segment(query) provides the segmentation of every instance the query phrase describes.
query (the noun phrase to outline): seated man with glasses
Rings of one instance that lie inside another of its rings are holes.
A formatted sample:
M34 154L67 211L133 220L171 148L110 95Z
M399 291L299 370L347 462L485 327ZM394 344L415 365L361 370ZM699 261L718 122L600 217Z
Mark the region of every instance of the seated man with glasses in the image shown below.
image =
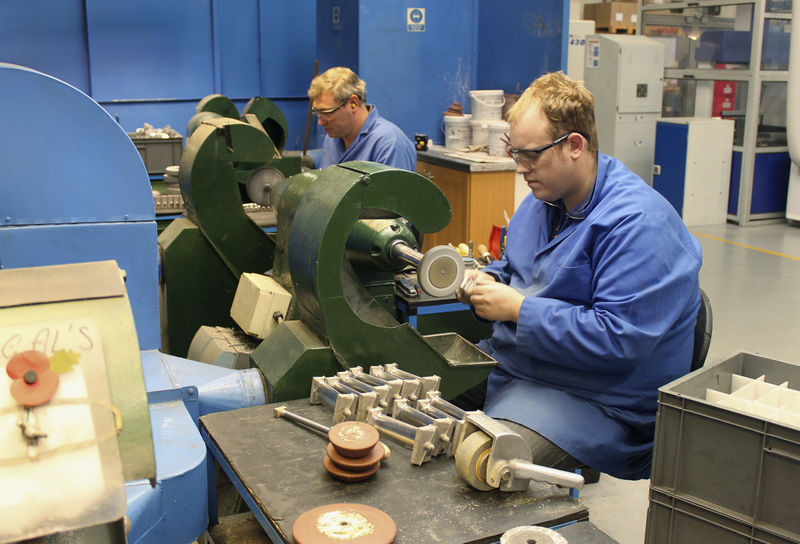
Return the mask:
M416 152L413 142L394 124L379 116L376 106L366 104L366 83L347 67L334 67L317 76L312 80L308 93L317 122L327 133L323 143L319 168L326 168L331 165L349 161L372 161L398 168L414 171L416 167Z
M618 160L599 152L592 95L583 85L558 72L540 76L506 114L510 125L509 153L531 190L511 219L504 256L480 271L470 271L457 296L472 307L479 318L495 321L492 337L478 345L499 361L483 389L477 388L454 401L469 409L483 406L488 415L506 421L530 443L535 463L568 470L585 465L620 478L632 479L649 478L659 387L689 372L693 348L693 333L700 304L699 275L701 248L669 203Z

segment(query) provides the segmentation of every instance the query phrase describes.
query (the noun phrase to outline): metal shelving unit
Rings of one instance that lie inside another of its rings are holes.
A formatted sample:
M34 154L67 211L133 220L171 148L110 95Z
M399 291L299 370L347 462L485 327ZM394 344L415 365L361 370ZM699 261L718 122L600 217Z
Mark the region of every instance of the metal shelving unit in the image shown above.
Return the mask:
M744 226L759 221L784 219L785 199L790 163L785 135L785 106L788 75L788 42L791 20L791 2L784 0L743 0L678 2L639 0L638 33L662 40L668 51L665 70L664 117L696 117L719 116L735 118L736 126L728 219ZM731 104L716 103L719 84L733 88Z

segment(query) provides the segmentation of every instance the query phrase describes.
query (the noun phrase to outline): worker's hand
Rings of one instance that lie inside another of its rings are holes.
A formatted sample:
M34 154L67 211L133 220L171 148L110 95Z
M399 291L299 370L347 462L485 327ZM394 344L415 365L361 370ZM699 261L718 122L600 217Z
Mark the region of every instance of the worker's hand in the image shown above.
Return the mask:
M470 269L465 271L464 279L461 284L456 293L457 299L464 304L471 305L470 299L471 291L476 285L496 282L495 277L476 269Z
M492 321L510 321L517 322L521 306L524 300L524 296L513 288L503 283L494 282L490 283L476 284L470 291L469 300L477 315L484 319Z

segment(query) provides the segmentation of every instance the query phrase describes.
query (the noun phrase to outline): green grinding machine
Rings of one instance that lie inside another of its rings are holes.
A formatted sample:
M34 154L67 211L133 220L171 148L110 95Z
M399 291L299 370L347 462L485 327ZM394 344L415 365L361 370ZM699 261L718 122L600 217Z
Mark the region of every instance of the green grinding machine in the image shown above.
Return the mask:
M233 326L229 312L239 278L244 272L269 273L292 297L291 305L274 330L251 352L251 364L259 368L267 379L271 402L308 397L312 376L329 375L348 367L395 363L408 372L423 375L438 374L442 379L442 395L449 399L482 381L496 362L455 333L423 336L408 324L397 322L394 306L394 273L409 265L416 267L420 286L435 297L452 294L463 280L463 261L454 248L441 246L421 255L409 222L421 233L437 232L450 221L450 206L444 194L428 179L415 173L368 162L350 162L285 178L263 173L273 157L274 146L260 123L217 117L201 122L189 139L181 162L180 183L187 210L186 217L175 220L158 238L163 257L162 308L166 317L166 349L177 355L185 354L192 336L202 325ZM269 236L244 214L238 186L246 172L248 185L259 186L263 202L268 202L277 215L277 232Z

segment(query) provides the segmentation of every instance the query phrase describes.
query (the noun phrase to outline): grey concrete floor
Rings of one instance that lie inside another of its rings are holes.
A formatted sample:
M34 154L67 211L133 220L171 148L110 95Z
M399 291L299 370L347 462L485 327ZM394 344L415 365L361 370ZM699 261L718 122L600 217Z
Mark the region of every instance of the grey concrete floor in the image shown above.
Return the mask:
M797 339L800 332L800 227L782 223L756 226L717 225L690 227L690 231L698 237L703 251L703 264L700 275L702 287L710 297L713 313L713 333L706 364L713 364L735 353L748 352L788 362L800 363L800 343ZM645 534L649 480L625 481L603 475L598 483L589 485L582 490L580 499L589 509L591 521L620 544L642 544Z

